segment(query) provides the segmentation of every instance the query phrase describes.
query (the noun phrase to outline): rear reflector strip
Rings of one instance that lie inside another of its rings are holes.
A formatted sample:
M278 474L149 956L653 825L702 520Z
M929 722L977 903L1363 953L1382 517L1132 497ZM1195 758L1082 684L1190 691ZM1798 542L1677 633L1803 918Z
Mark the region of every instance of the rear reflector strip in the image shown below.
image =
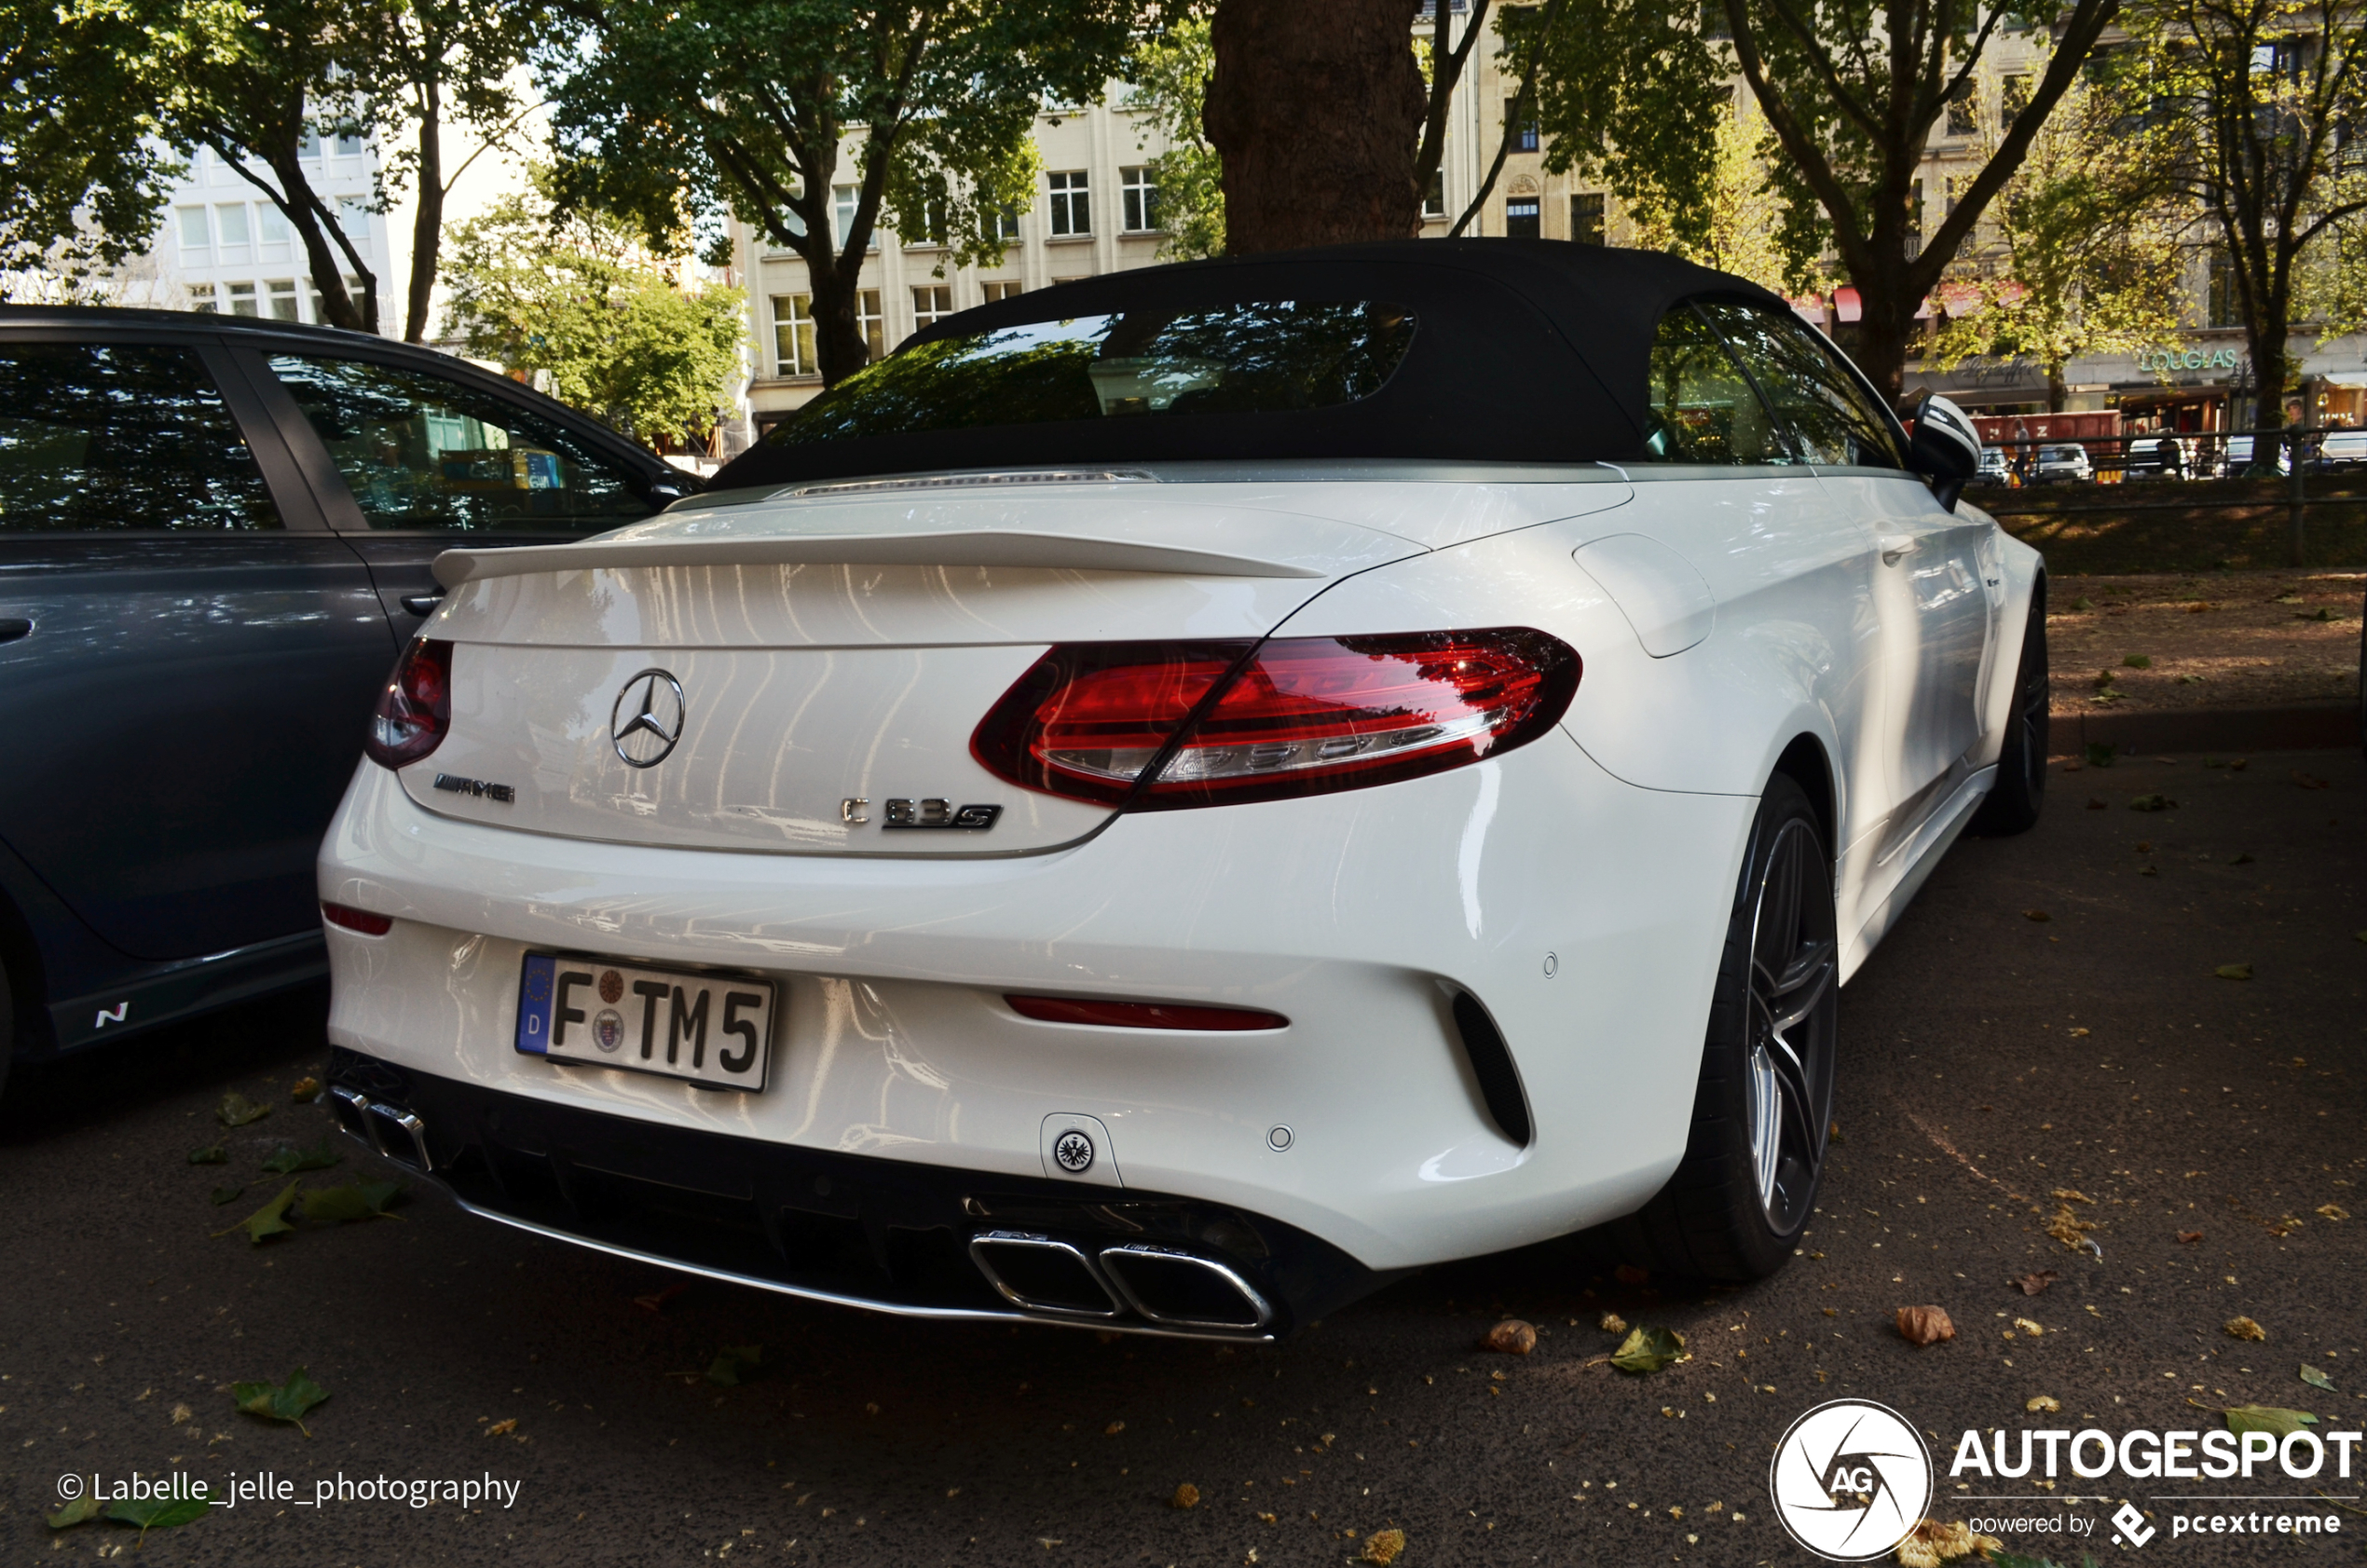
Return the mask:
M1278 1029L1287 1027L1288 1020L1280 1016L1255 1010L1174 1003L1146 1003L1007 994L1005 1000L1020 1016L1039 1021L1104 1027L1208 1031L1240 1031Z
M391 917L346 906L323 901L321 905L323 919L329 923L367 935L377 936L387 934L391 927Z

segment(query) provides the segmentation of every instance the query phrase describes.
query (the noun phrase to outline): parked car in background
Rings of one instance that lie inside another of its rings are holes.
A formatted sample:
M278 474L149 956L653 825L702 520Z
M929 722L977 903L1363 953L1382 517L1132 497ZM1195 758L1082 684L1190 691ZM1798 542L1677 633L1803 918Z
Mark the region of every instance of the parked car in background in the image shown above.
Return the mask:
M1639 1261L1737 1281L1782 1267L1809 1226L1831 1125L1840 991L1961 832L2016 833L2038 817L2048 746L2043 562L1957 494L1978 462L1971 421L1936 397L1898 419L1839 350L1765 289L1657 252L1494 239L1389 242L1130 270L954 314L796 412L690 503L596 539L528 551L455 550L436 568L453 593L411 645L319 861L333 961L331 1098L342 1123L489 1217L544 1235L763 1288L897 1312L1252 1339L1279 1337L1406 1270L1622 1220Z
M2183 443L2173 435L2158 434L2135 438L2128 443L2124 460L2124 474L2129 478L2157 478L2182 479L2189 476L2192 463Z
M362 753L372 704L396 656L443 596L429 564L452 545L495 546L573 537L645 516L693 487L686 476L607 429L531 390L446 356L357 334L271 321L168 312L0 307L0 733L8 736L0 778L0 1079L11 1058L62 1052L320 975L326 968L312 870L320 839Z
M2228 437L2222 475L2235 477L2243 475L2252 465L2255 438L2248 434ZM2287 475L2292 472L2291 443L2283 438L2276 440L2273 462L2274 473Z
M1984 446L1981 450L1977 470L1970 483L1975 485L2017 486L2020 482L2011 465L2004 447Z
M2087 452L2083 445L2073 443L2043 445L2036 450L2032 484L2087 482L2093 478L2093 470Z
M2308 466L2311 471L2337 472L2367 469L2367 429L2328 429L2318 440Z

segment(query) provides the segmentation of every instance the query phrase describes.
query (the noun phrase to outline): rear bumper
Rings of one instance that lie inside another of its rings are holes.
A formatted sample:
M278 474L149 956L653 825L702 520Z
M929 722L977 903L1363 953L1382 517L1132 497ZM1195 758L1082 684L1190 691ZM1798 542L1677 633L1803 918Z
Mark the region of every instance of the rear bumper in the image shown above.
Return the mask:
M895 861L641 848L508 831L423 812L384 770L364 765L322 848L321 896L394 917L381 938L333 928L331 1042L404 1070L531 1101L833 1157L859 1156L1121 1201L1145 1191L1273 1220L1328 1244L1373 1275L1535 1242L1634 1211L1656 1192L1683 1155L1717 955L1755 800L1640 789L1612 778L1559 732L1496 760L1418 780L1315 799L1122 816L1083 845L1038 855ZM782 987L769 1085L748 1096L519 1054L513 1048L521 956L533 948L764 975ZM1249 1006L1284 1016L1288 1028L1238 1034L1078 1026L1023 1018L1002 1000L1015 992ZM1099 1122L1107 1160L1068 1180L1047 1158L1047 1122L1065 1115ZM1501 1114L1505 1077L1471 1050L1464 1027L1474 1002L1498 1038L1528 1125Z
M330 1066L331 1104L347 1131L440 1184L470 1211L544 1235L640 1261L805 1298L923 1317L1050 1321L1101 1329L1241 1340L1275 1339L1389 1281L1318 1239L1262 1215L1134 1190L1092 1202L1074 1185L807 1149L676 1127L506 1094L335 1049Z

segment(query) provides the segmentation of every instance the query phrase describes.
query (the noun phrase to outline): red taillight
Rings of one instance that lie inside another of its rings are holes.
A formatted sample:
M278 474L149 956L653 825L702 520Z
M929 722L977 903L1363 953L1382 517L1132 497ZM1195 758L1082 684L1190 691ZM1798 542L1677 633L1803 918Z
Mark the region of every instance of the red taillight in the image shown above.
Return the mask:
M391 928L391 917L339 904L323 901L321 905L323 919L329 923L367 935L376 936L386 934Z
M450 715L449 677L452 645L448 640L416 638L401 657L375 709L364 753L373 760L391 770L422 759L434 751L448 730Z
M1287 1027L1287 1018L1258 1010L1176 1003L1146 1003L1007 994L1005 1002L1022 1016L1040 1021L1108 1027L1215 1031L1265 1030Z
M981 765L1018 784L1058 795L1153 810L1276 798L1376 784L1457 767L1523 744L1558 722L1578 685L1580 661L1565 643L1533 629L1509 628L1467 632L1240 642L1066 645L1052 648L992 710L972 741Z

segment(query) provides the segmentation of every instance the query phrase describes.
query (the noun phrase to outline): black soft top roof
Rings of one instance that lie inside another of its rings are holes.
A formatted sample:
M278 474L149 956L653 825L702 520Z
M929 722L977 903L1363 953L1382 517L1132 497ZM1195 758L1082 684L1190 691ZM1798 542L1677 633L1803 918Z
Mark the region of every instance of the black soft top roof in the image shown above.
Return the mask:
M1159 266L1104 275L965 310L914 335L913 344L1050 319L1274 299L1387 301L1413 310L1417 327L1403 362L1379 392L1353 403L1303 410L1016 424L792 444L759 443L712 479L714 489L896 472L1060 464L1261 458L1333 459L1412 458L1544 462L1640 460L1648 427L1648 356L1659 319L1675 303L1716 297L1787 309L1782 298L1744 280L1657 252L1543 240L1491 239L1374 242Z

